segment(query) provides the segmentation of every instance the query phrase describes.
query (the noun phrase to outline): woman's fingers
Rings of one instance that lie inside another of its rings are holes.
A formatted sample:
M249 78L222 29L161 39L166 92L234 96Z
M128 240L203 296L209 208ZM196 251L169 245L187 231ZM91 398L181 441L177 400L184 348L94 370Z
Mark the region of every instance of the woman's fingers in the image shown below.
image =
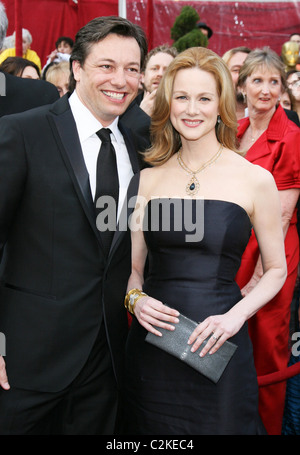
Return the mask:
M136 306L135 313L138 318L140 323L149 331L158 335L162 335L156 328L160 328L168 330L173 330L176 328L170 324L175 324L179 322L178 316L180 312L165 305L161 302L157 300L147 296L142 298L138 301Z
M189 338L188 342L191 346L191 351L196 353L205 340L205 344L199 353L201 357L205 356L208 353L212 354L216 352L230 336L230 334L227 329L226 331L221 321L225 316L208 317L208 318L198 325Z
M225 342L226 338L223 334L217 332L211 331L209 335L205 336L207 335L201 334L196 340L193 345L191 349L192 352L196 352L200 347L205 340L206 340L206 342L204 346L201 350L199 354L201 358L202 357L205 356L208 352L212 354L218 350L222 345Z
M160 320L165 321L176 323L179 322L178 315L179 317L179 312L175 310L162 304L160 304L156 306L144 306L141 311L141 314Z
M176 312L169 310L171 309L164 306L159 310L152 308L147 311L141 311L140 318L150 325L151 329L150 332L161 335L161 333L156 329L159 328L173 331L175 328L174 324L178 323L179 319L176 316Z

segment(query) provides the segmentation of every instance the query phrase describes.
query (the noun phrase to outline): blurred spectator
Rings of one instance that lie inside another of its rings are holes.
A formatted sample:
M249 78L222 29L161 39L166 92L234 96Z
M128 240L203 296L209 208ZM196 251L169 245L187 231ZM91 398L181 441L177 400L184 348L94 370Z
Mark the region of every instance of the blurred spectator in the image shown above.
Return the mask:
M197 24L197 28L199 28L204 35L207 36L208 39L210 39L213 34L213 32L212 30L209 26L208 27L206 23L202 22L198 22Z
M28 60L21 57L7 57L0 66L0 70L6 73L14 75L20 77L25 78L36 79L40 79L40 71L37 65L31 61Z
M246 58L251 51L251 49L244 46L233 48L224 53L222 58L227 65L230 71L235 89L236 97L236 112L238 120L245 117L245 112L247 105L245 98L241 92L240 88L237 85L240 70Z
M68 37L63 36L58 38L55 44L55 48L48 57L48 58L43 70L52 62L59 63L63 61L69 61L70 57L73 47L73 40L69 37Z
M286 87L280 98L279 102L283 108L289 119L293 121L296 125L300 127L300 118L297 112L296 107L296 100L291 90L287 87Z
M0 49L4 48L3 47L4 41L5 39L8 26L8 21L6 13L4 4L1 1L0 4Z
M281 94L280 101L281 106L285 109L292 110L294 110L295 104L295 100L293 95L290 89L288 88L286 88L284 92Z
M237 87L237 83L240 69L242 66L247 56L251 51L251 49L247 47L241 46L239 47L233 48L224 53L223 57L222 58L225 62L227 65L231 73L232 78L235 88Z
M141 152L150 146L150 125L152 112L157 88L168 66L177 54L176 48L165 45L161 45L151 50L147 55L142 73L141 83L142 87L141 91L129 106L125 112L121 117L124 124L134 132L135 136L139 139L136 144L137 150Z
M147 56L145 62L145 67L142 72L142 76L141 81L143 88L143 93L141 97L140 107L151 117L155 98L156 91L165 71L170 63L174 58L177 54L177 50L173 47L169 47L168 45L163 45L155 48L150 51Z
M297 113L300 120L300 71L294 70L290 70L287 74L287 85L288 87L291 91L294 98L294 109Z
M64 54L68 54L70 55L72 51L74 43L72 39L69 37L61 36L63 37L59 37L55 44L56 48L58 53Z
M300 72L295 69L288 71L286 77L287 83L287 85L291 90L294 84L295 85L300 79Z
M45 76L45 80L55 85L59 93L60 97L66 94L69 90L69 84L70 68L68 62L59 62L61 63L56 63L50 67L47 71Z
M41 72L41 63L40 59L38 55L34 50L30 49L30 47L32 43L32 37L29 31L28 30L23 28L22 31L22 47L23 55L22 57L26 59L34 62L38 67ZM16 51L15 47L13 47L6 49L0 54L0 64L8 57L12 57L16 56ZM13 40L14 46L15 46L15 31L13 35Z
M14 46L15 42L13 34L5 37L3 43L0 53L9 48L15 47Z
M289 40L289 41L293 41L298 43L300 46L300 33L294 33L290 35Z

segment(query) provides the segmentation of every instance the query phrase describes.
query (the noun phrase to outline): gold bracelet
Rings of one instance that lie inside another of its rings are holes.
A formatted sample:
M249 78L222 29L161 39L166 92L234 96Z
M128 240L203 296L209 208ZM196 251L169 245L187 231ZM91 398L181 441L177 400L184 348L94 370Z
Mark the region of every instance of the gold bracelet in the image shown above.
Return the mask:
M144 292L138 289L131 289L127 294L124 301L124 305L127 310L132 314L134 314L135 305L140 298L144 296L148 296Z

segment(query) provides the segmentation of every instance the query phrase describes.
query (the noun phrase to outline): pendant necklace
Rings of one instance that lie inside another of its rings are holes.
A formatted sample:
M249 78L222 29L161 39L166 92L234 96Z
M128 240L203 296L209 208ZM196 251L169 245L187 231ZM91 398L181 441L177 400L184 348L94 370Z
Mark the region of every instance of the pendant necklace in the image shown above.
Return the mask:
M196 174L200 173L202 171L209 166L210 166L215 163L221 154L223 149L223 145L221 144L219 149L217 153L209 160L203 164L200 168L195 171L190 170L188 167L183 161L181 156L182 148L178 151L177 158L179 164L191 177L187 185L186 186L186 193L191 196L193 196L197 194L199 190L200 186L199 180L197 179Z
M255 136L252 135L252 127L251 129L251 143L253 143L265 132L266 128L262 130L261 129L258 133L257 132Z

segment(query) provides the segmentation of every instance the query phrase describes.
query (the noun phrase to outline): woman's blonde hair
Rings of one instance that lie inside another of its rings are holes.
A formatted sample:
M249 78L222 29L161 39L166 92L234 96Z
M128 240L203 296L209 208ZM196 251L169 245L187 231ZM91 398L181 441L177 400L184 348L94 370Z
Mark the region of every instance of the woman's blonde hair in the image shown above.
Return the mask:
M57 80L61 73L65 73L69 78L70 72L70 66L68 61L61 61L63 62L55 63L51 66L50 66L45 75L45 79L55 85L57 84Z
M198 47L194 47L186 50L178 55L169 65L160 83L157 91L153 113L151 121L151 137L152 145L149 150L145 153L145 160L152 165L159 165L165 163L172 155L178 151L181 146L181 141L180 136L173 126L170 120L170 112L173 88L175 77L179 70L186 69L197 68L210 73L214 76L216 83L219 100L219 106L220 122L216 124L216 135L219 142L238 153L236 138L237 128L236 107L234 89L231 75L225 62L214 52L206 48Z

